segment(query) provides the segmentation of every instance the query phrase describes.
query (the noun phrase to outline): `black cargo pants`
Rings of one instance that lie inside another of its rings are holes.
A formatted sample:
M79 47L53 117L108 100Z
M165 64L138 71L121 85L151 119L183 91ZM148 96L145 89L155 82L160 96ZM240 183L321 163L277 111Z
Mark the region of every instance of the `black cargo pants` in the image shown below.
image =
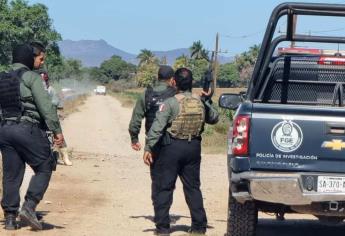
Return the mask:
M19 208L20 202L19 190L23 180L25 169L25 162L33 169L35 174L32 178L29 185L25 198L26 201L30 201L32 205L37 205L43 197L48 187L49 183L55 163L51 151L50 144L45 131L38 126L28 122L22 122L18 123L10 121L0 126L0 149L2 154L3 170L3 195L1 203L4 212L17 212Z
M173 199L173 192L175 188L175 184L178 176L180 177L182 183L186 202L190 210L192 221L191 230L206 231L207 221L205 210L203 204L203 200L200 188L200 174L201 152L201 139L194 139L190 142L184 140L172 139L171 144L170 145L162 146L156 154L153 165L151 167L152 191L152 198L155 214L154 221L158 230L170 228L170 223L169 212Z

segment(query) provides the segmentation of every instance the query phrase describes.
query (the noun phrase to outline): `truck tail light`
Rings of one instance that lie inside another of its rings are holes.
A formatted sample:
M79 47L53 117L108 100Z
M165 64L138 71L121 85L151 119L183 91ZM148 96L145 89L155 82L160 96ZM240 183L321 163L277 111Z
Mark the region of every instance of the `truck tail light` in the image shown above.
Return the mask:
M247 115L240 115L235 117L233 125L233 134L232 147L232 151L233 155L241 155L243 156L248 155L249 151L249 135L250 117Z

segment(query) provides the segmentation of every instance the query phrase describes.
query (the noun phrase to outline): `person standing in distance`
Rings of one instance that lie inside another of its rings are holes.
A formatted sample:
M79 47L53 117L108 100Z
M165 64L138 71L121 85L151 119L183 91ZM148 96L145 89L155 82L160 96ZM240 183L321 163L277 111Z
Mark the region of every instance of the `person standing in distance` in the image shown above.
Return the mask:
M139 135L141 127L141 122L145 117L145 130L147 134L152 124L160 104L166 99L175 95L176 91L172 84L173 82L174 70L170 66L164 65L160 65L158 72L158 79L156 85L153 87L149 86L144 92L138 99L132 113L132 117L129 126L129 132L131 140L131 148L137 151L141 150L141 145L139 141Z
M177 94L173 97L167 99L160 106L155 119L150 130L147 135L145 151L143 158L145 164L149 165L151 169L152 187L152 198L155 214L154 219L156 226L156 235L169 235L170 231L170 223L169 212L173 199L173 193L178 175L182 183L186 201L191 213L192 222L190 230L190 233L205 234L207 225L207 220L203 202L202 194L200 190L201 139L201 135L204 129L204 123L214 124L218 122L218 112L211 106L210 101L202 102L200 96L192 94L192 87L193 81L192 72L186 68L180 68L175 73L174 79L177 89ZM170 142L160 146L158 154L151 152L158 141L166 132L170 137Z
M63 107L60 99L57 95L54 88L50 85L49 78L47 71L42 69L38 71L40 75L43 82L44 87L47 91L51 99L53 105L57 112L58 114L58 110L62 111ZM54 147L54 150L56 150L62 160L63 164L67 166L72 166L73 164L70 160L66 142L65 140L63 144L61 147Z
M46 127L54 133L54 143L59 146L63 144L64 138L56 111L47 92L44 88L40 76L32 70L39 68L44 63L45 53L45 49L42 44L38 43L20 45L14 48L12 53L13 63L7 77L0 75L0 110L1 118L0 133L0 149L2 153L3 165L3 194L1 204L5 217L5 229L10 230L14 230L18 228L18 224L16 220L20 203L19 190L23 180L26 162L33 169L35 174L31 179L28 189L25 196L25 200L19 214L20 220L30 226L35 230L42 230L42 224L38 221L35 210L37 205L42 199L48 187L52 172L56 166L56 161L52 158L52 154L49 141L46 132Z

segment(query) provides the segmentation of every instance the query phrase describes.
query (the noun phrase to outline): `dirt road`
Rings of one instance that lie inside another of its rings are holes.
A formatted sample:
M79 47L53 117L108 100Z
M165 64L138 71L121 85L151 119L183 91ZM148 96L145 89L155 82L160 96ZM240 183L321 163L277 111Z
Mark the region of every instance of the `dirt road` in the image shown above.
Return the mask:
M68 145L72 150L74 167L58 166L46 195L38 208L43 216L45 230L41 232L31 232L27 226L16 232L6 232L0 228L0 235L41 235L48 236L52 235L95 236L129 236L152 235L154 228L153 219L153 211L150 196L150 180L148 167L143 164L141 157L142 153L133 151L129 147L129 138L127 129L132 110L122 107L117 100L109 96L91 96L79 110L64 120L63 127ZM202 186L209 223L208 235L223 236L226 228L227 191L227 179L225 155L203 155L202 168ZM284 222L278 222L269 220L273 217L261 214L260 218L266 218L259 221L258 236L289 235L299 236L332 234L333 235L344 235L345 226L332 227L320 226L319 222L314 220L288 220ZM185 235L190 223L189 211L185 203L180 182L178 182L171 211L172 217L172 235Z

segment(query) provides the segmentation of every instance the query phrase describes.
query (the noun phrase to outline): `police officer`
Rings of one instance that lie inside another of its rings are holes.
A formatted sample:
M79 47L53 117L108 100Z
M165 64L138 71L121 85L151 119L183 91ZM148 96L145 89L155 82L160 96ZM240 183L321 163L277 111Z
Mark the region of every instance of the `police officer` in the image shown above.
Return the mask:
M29 225L33 230L42 230L42 224L38 221L35 211L36 207L43 197L48 187L52 172L55 167L56 163L51 154L51 150L49 141L46 135L46 127L54 133L54 139L55 145L61 145L64 141L64 139L58 117L47 92L44 88L39 74L33 72L33 69L37 69L44 63L45 53L45 49L42 44L38 43L26 44L17 46L12 52L13 64L8 74L10 77L6 79L0 78L0 112L1 116L0 135L0 149L2 153L3 163L3 195L1 203L5 217L5 229L10 230L14 230L18 228L16 217L18 212L20 201L19 191L23 178L26 162L34 171L34 175L31 180L25 196L25 200L19 214L21 221Z
M134 150L139 151L141 147L138 136L140 132L142 120L145 118L145 130L147 134L152 124L159 106L165 99L173 96L177 93L175 89L172 85L173 81L174 71L170 66L164 65L160 65L158 72L158 81L154 87L149 86L144 92L138 99L134 108L129 126L129 132L131 140L131 146Z
M152 186L152 197L155 215L154 219L156 226L156 235L168 235L170 226L169 211L173 198L173 191L175 187L177 176L179 176L182 182L186 201L190 210L192 221L190 233L204 234L206 232L207 220L200 188L201 139L201 135L204 127L204 123L215 124L218 120L218 112L210 105L210 101L203 103L200 97L191 93L193 80L191 71L186 68L181 68L176 71L174 78L177 89L177 94L173 97L168 99L160 106L155 119L150 130L147 135L145 151L143 158L145 163L150 166L151 170ZM167 132L170 137L170 143L161 146L158 153L152 153L153 148L159 140Z
M43 82L44 87L47 91L51 99L53 105L56 110L60 109L61 111L63 108L63 107L60 99L56 93L54 88L50 85L49 81L49 77L47 71L43 69L40 69L38 72L40 75ZM61 158L64 165L68 166L72 166L74 164L70 161L69 157L67 145L65 141L61 147L54 147L54 150L58 153L60 158Z

